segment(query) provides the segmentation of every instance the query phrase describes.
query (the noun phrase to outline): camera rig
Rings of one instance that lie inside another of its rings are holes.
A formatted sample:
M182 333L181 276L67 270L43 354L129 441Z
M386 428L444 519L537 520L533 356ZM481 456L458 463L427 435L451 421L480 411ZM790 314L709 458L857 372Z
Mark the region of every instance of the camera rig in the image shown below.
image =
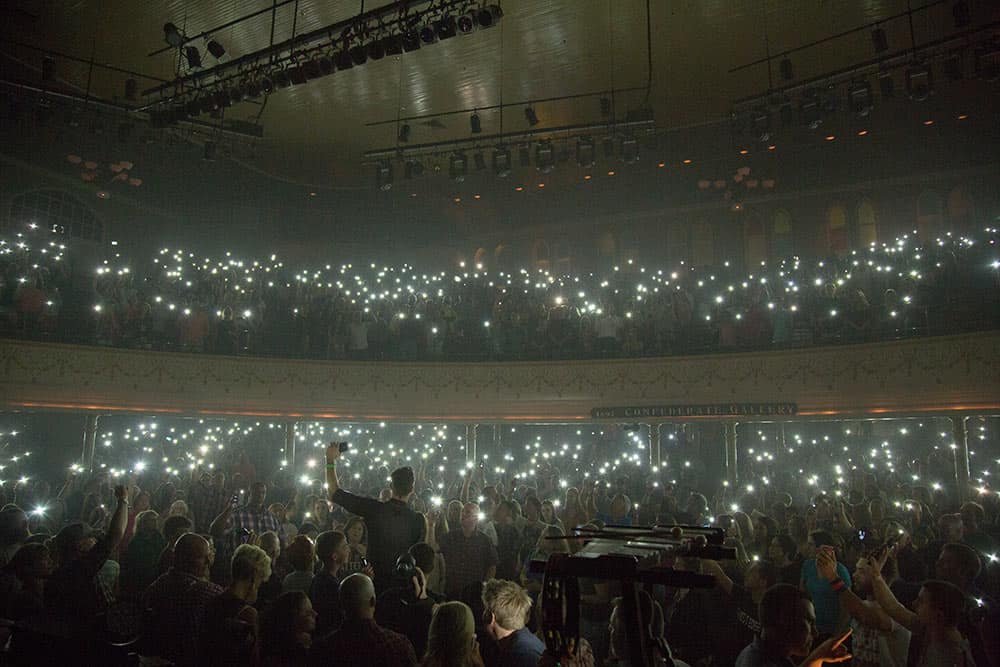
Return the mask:
M655 585L677 588L711 588L716 585L712 576L673 568L676 560L691 558L719 560L736 558L736 549L724 546L725 533L722 529L691 526L664 526L642 527L609 526L598 530L575 529L572 535L547 538L585 541L583 547L573 554L553 554L545 561L531 561L530 572L545 573L540 598L544 642L549 652L562 656L575 656L580 637L580 578L619 581L622 586L622 602L619 608L628 640L629 664L633 667L672 664L669 648L663 639L650 631L650 618L642 618L639 591Z

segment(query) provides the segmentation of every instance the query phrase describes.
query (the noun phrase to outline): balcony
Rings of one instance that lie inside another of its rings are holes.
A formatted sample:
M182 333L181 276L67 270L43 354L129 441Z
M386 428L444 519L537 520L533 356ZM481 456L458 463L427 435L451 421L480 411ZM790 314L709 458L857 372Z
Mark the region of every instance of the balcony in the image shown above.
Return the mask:
M61 410L353 420L567 422L606 419L622 422L679 421L690 418L776 419L910 415L969 411L980 413L1000 408L1000 331L878 343L763 352L620 360L498 363L435 363L314 361L129 350L0 339L0 407L11 410ZM608 410L627 407L672 408L667 410Z

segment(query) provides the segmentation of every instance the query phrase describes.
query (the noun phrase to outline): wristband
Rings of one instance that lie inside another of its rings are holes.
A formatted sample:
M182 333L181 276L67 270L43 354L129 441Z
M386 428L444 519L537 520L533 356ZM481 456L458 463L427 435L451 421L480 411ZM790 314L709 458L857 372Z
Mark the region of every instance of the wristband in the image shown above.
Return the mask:
M846 584L842 579L838 578L830 582L831 588L834 592L841 592L847 589Z
M326 465L326 469L335 469L336 467L336 462L327 462Z

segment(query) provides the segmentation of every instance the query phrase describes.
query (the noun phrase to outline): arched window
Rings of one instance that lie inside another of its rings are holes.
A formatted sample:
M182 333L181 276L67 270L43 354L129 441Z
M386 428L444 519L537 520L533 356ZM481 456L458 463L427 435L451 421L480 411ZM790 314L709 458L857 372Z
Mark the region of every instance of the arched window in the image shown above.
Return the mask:
M951 190L948 197L947 211L949 224L952 229L968 229L973 226L975 215L975 209L974 204L967 190L963 187L959 186Z
M846 210L842 205L836 205L830 207L827 212L826 234L827 238L827 251L832 254L844 254L848 249L849 243Z
M858 236L859 245L866 247L878 242L878 231L877 216L874 208L870 201L866 199L859 204L857 212Z
M692 263L696 266L707 266L713 264L715 260L715 239L714 230L711 224L705 221L697 221L692 228L692 239L691 243L692 251Z
M918 198L917 203L917 219L918 231L922 236L929 237L934 235L941 231L943 223L943 202L941 197L937 192L928 190L921 193Z
M792 229L792 219L790 213L784 209L780 209L773 215L772 228L772 250L775 261L789 257L794 254L794 247Z
M11 199L10 222L17 229L26 224L34 223L47 228L53 233L89 241L102 242L104 238L104 226L94 213L75 197L65 191L46 189L19 194Z
M744 246L744 255L746 266L751 271L760 266L760 263L767 260L767 240L765 228L762 222L756 216L752 216L745 221L743 226Z

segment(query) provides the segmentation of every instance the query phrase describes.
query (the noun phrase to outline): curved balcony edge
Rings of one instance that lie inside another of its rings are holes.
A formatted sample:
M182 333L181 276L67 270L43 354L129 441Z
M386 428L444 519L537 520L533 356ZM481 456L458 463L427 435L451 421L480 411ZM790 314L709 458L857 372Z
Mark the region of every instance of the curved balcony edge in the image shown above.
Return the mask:
M697 418L734 418L740 421L809 418L901 416L952 412L991 413L1000 409L1000 331L867 344L704 356L588 361L492 363L362 362L294 360L143 351L0 339L0 407L10 410L58 410L255 416L272 418L357 420L570 422L606 419L623 422L674 421Z

